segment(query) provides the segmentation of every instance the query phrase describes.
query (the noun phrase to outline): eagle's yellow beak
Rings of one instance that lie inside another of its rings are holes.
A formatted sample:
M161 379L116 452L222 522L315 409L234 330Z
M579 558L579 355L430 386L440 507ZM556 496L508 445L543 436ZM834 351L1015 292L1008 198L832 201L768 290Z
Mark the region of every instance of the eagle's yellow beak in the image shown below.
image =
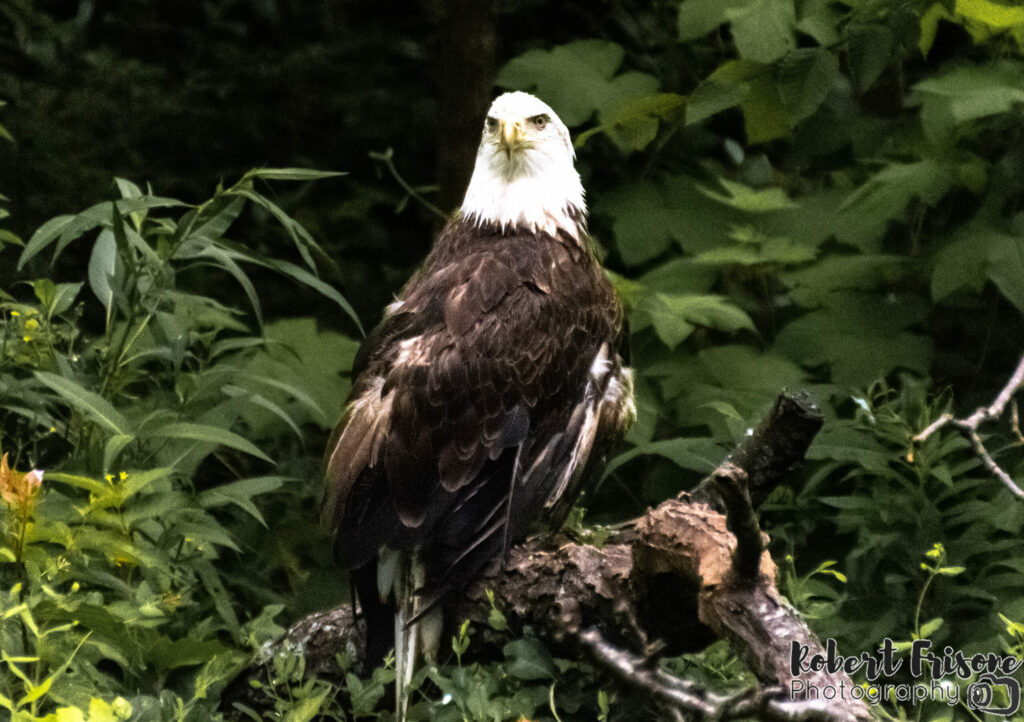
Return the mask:
M500 120L501 139L500 143L502 148L507 154L511 154L512 149L522 142L524 135L521 121L512 121Z

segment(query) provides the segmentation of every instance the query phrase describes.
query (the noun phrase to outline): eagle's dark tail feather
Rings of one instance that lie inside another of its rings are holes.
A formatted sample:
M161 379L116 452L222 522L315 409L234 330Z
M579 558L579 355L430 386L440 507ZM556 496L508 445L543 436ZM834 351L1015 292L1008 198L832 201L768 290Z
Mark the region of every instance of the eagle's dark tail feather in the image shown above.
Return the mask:
M395 610L393 605L382 600L377 585L378 570L376 559L354 570L351 575L352 582L355 589L366 628L365 649L365 663L367 670L383 665L388 655L395 646L394 629Z

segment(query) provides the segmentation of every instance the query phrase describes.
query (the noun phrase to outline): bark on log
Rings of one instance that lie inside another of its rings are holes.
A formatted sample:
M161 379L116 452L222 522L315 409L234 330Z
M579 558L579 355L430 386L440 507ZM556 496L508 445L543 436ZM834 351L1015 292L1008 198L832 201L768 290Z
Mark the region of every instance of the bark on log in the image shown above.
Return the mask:
M759 495L779 482L802 457L821 424L820 415L805 398L783 394L766 421L734 455L692 493L665 502L617 530L601 548L575 542L563 536L532 538L513 548L506 563L492 569L471 585L454 616L471 620L486 628L492 602L510 623L506 635L517 636L528 626L558 655L574 657L583 650L625 685L640 689L666 706L699 718L727 719L753 715L765 720L788 719L857 720L871 717L865 704L848 699L827 702L790 698L792 643L807 645L810 654L825 654L822 645L793 608L784 601L775 586L776 568L767 551L748 494L748 476L754 472ZM656 656L699 650L718 638L727 639L765 687L734 698L718 697L658 669ZM362 646L361 632L348 606L309 616L292 627L277 647L265 650L268 656L278 648L302 648L308 670L327 675L337 667L333 655L342 648L358 659ZM854 686L846 675L812 672L799 675L805 686ZM259 673L259 661L240 679Z

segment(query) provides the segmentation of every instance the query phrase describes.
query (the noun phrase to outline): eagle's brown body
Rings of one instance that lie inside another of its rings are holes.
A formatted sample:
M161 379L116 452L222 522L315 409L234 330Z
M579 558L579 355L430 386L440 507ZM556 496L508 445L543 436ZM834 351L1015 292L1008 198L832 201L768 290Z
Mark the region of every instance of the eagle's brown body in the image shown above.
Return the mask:
M579 494L592 449L620 435L629 419L621 398L606 397L615 383L624 396L617 345L622 325L622 309L586 238L474 226L457 218L443 230L424 266L410 280L377 329L367 338L356 360L349 410L328 450L329 512L337 526L336 557L345 568L371 567L382 544L396 550L418 548L426 567L424 598L433 601L462 586L538 520L558 525ZM364 607L374 587L365 584Z

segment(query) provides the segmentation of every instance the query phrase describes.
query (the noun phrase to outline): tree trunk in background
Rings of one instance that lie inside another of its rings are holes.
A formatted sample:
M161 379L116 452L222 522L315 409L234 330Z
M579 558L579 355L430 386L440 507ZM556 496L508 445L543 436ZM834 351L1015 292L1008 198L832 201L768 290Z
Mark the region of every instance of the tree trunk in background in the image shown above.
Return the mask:
M496 38L492 2L488 0L440 0L441 14L438 37L439 86L438 159L439 207L446 212L452 211L460 204L471 174L483 120L491 99L494 76Z

